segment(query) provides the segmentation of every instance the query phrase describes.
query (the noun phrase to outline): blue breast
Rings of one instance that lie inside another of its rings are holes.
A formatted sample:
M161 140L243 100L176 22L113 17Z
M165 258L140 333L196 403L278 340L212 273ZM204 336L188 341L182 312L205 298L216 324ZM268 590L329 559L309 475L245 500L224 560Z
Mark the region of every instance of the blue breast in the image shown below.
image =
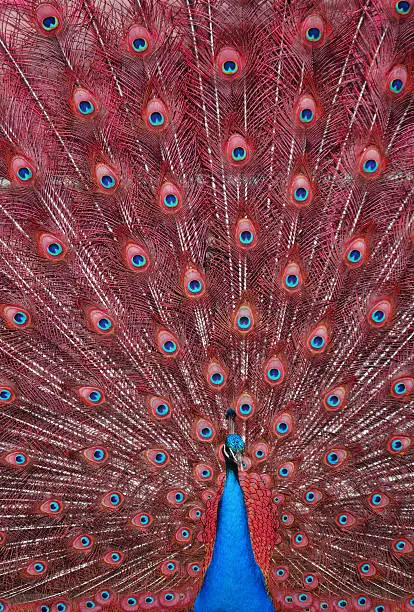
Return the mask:
M243 494L237 476L233 470L228 470L224 490L219 504L217 530L211 562L205 575L203 584L194 606L194 612L274 612L274 608L267 594L263 575L255 560L249 533L247 515Z

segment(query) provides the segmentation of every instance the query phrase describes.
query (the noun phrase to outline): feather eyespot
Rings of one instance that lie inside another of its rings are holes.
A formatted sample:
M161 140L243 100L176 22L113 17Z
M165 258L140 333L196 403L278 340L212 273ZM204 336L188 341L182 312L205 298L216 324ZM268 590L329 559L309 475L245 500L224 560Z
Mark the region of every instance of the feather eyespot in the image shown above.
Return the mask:
M60 261L66 256L67 252L67 248L63 241L55 235L50 233L44 232L39 232L37 235L37 249L40 256L51 261Z
M383 512L391 503L391 499L384 493L379 491L376 491L368 496L368 503L372 511L379 513Z
M170 460L169 454L163 449L158 448L154 449L149 449L143 452L144 457L150 464L152 466L156 468L163 468L167 466Z
M365 237L357 237L350 242L347 246L344 255L344 261L346 265L350 268L358 268L368 261L369 253L367 241Z
M398 556L407 555L413 553L413 546L411 542L406 538L402 537L403 538L398 538L393 541L391 546L391 550Z
M31 326L31 316L29 311L18 305L6 304L0 304L0 313L6 326L10 329L16 330L21 329L25 329Z
M130 612L135 612L139 609L139 605L138 600L136 596L130 594L123 598L122 603L122 610L126 610Z
M281 515L281 521L284 527L291 527L295 521L295 518L293 514L289 512L286 512Z
M194 467L194 478L199 482L207 482L212 480L213 476L213 472L212 468L208 464L202 463L198 464Z
M231 47L224 47L219 53L217 57L217 67L219 75L226 80L233 80L238 78L241 76L243 68L243 61L239 52L235 49Z
M187 497L186 493L183 491L178 489L174 489L174 490L168 492L167 496L167 500L172 506L177 507L181 506L186 501Z
M148 128L150 130L154 132L161 132L167 128L169 121L169 117L167 108L163 102L158 98L153 98L148 104L144 110L143 117Z
M255 247L257 243L257 232L255 227L251 221L246 217L244 217L237 222L235 230L235 235L236 243L238 247L244 250L248 250Z
M247 305L241 305L237 310L234 316L234 326L235 330L244 335L245 335L252 331L255 325L255 317L251 308Z
M94 307L89 307L86 313L88 326L91 331L96 333L100 335L110 335L114 333L115 329L115 322L111 315L104 311L98 308Z
M257 442L259 443L253 445L251 450L252 452L252 457L254 458L254 462L256 463L260 463L266 460L268 456L269 450L269 449L268 445L264 442Z
M361 578L364 579L372 578L377 574L377 570L376 566L373 562L369 562L365 561L366 562L360 562L358 565L358 571L360 575Z
M143 272L147 270L150 264L150 259L148 253L146 249L140 245L132 241L128 241L123 248L122 254L124 263L131 271L136 272Z
M184 527L182 526L177 529L175 533L175 539L178 543L182 544L186 544L192 541L192 530L188 527Z
M145 610L150 609L158 608L159 607L158 598L155 594L149 593L145 593L139 597L138 602L140 607Z
M183 195L181 189L174 183L170 181L165 181L162 185L160 189L159 198L159 204L164 213L174 214L181 208L183 201Z
M235 410L237 414L241 419L246 420L252 417L255 412L256 407L256 403L254 399L250 393L244 392L238 398L236 403Z
M251 155L251 150L244 137L238 134L233 134L228 140L226 144L225 151L227 160L229 161L231 165L241 167L245 165L249 162Z
M128 32L127 40L128 48L134 56L145 57L151 53L153 45L153 39L150 33L146 28L141 26L135 25L130 28Z
M304 492L302 496L303 501L307 504L313 506L317 505L321 500L323 496L321 491L317 489L311 489L309 490Z
M276 568L272 569L272 577L275 582L282 582L286 581L289 577L289 570L287 566L277 566Z
M48 565L46 561L42 559L38 559L31 562L24 570L24 574L28 577L36 577L44 575L47 571Z
M131 518L131 525L136 528L144 531L153 523L153 519L152 515L145 513L138 513Z
M414 378L410 376L403 376L405 377L400 377L395 380L391 383L391 395L395 398L404 400L408 398L411 394L414 388Z
M195 425L195 437L201 442L213 442L216 434L216 430L211 422L204 419L199 419Z
M290 183L288 192L290 201L295 207L302 208L308 206L312 202L314 193L313 187L307 177L303 174L298 174L293 177Z
M303 128L309 128L313 126L319 118L319 114L315 100L311 95L305 94L299 98L296 107L296 111L295 116L297 125Z
M324 394L323 399L323 405L326 410L330 412L335 412L339 410L343 409L346 404L347 396L347 390L346 386L340 385L330 389Z
M371 610L371 601L367 596L363 595L357 595L354 599L354 606L359 610L361 610L366 611Z
M184 274L183 283L186 296L192 298L199 298L203 296L205 292L205 281L203 277L196 267L192 265L188 266Z
M55 6L51 4L46 3L44 4L40 4L36 9L36 21L39 28L42 33L48 36L56 35L61 29L63 20L61 15Z
M105 447L93 446L82 451L82 455L85 460L92 466L97 467L103 465L107 462L109 458L109 454Z
M281 357L275 355L269 359L266 363L264 367L264 374L265 382L270 385L273 386L281 384L283 381L286 373L284 362Z
M177 338L171 333L165 329L162 329L157 332L156 340L157 342L157 347L160 352L166 357L171 358L175 358L179 354L180 350L180 346Z
M308 590L313 590L317 588L319 583L319 580L317 575L309 573L305 573L302 578L302 582L305 588L310 589Z
M412 9L412 5L410 1L408 0L392 0L392 5L394 9L394 14L398 17L406 17L410 14Z
M309 543L309 539L306 533L302 531L294 534L293 534L291 542L293 547L296 548L302 548L306 547Z
M291 294L299 292L302 286L303 282L303 277L301 269L299 265L295 262L289 262L285 267L282 273L282 285L284 290Z
M16 398L16 393L13 387L9 385L4 384L0 386L0 408L4 407L7 405L11 404Z
M201 571L201 566L197 563L189 563L187 566L187 574L191 577L197 577L200 575Z
M330 330L328 326L324 323L319 323L309 332L306 341L306 345L311 354L315 355L320 354L325 352L328 346L330 339Z
M342 466L348 457L349 454L347 450L340 448L332 448L326 452L324 456L323 461L325 465L331 468L336 469Z
M277 505L282 505L285 503L286 499L285 495L276 491L274 491L273 494L273 503Z
M381 328L391 321L393 314L393 305L391 299L381 299L373 304L370 309L367 316L368 322L371 327L377 328Z
M411 445L411 439L409 436L401 435L395 435L388 441L387 445L387 449L390 453L395 454L404 454L408 450Z
M110 491L103 496L101 500L101 505L105 510L109 510L113 511L117 510L122 506L124 499L123 494L117 491Z
M71 606L67 603L60 600L53 604L51 611L52 612L71 612ZM40 608L40 612L44 612L41 610Z
M96 115L98 110L98 105L96 100L92 94L87 90L78 86L73 93L73 105L75 113L77 116L83 119L86 118L90 118Z
M113 567L118 567L122 562L124 558L124 553L120 551L116 550L112 550L105 553L105 554L102 558L102 562L107 565Z
M105 605L109 603L111 603L114 597L112 592L106 589L99 591L98 592L95 597L96 600L98 604Z
M207 381L210 387L215 390L221 390L225 385L227 381L227 373L224 369L219 363L215 361L211 361L207 366L206 375Z
M287 480L292 478L295 472L296 468L295 463L290 461L291 462L287 462L283 463L278 467L277 472L277 478L280 480Z
M160 570L163 576L171 576L175 574L179 571L180 568L179 563L173 560L167 560L160 565Z
M15 450L2 455L1 460L8 466L13 468L22 469L26 468L30 463L30 458L26 452L22 450Z
M41 513L53 517L57 517L61 515L64 509L62 501L54 498L49 500L45 501L41 504L39 509Z
M279 438L284 438L293 432L293 419L290 413L284 412L275 416L272 425L272 430L275 435Z
M309 15L305 20L302 25L302 39L304 44L309 47L316 47L320 46L324 43L325 35L325 26L323 21L319 15Z
M408 75L407 68L402 65L398 65L393 67L391 71L388 73L386 85L386 92L395 99L405 94L407 90L408 79Z
M374 145L366 147L360 156L359 163L359 171L362 176L367 179L373 179L378 177L381 173L385 165L385 160L382 156L378 148Z
M87 407L100 405L105 402L105 395L103 391L91 386L86 386L84 387L78 387L77 392L79 396L82 403Z
M335 521L338 527L343 530L347 530L352 528L352 527L356 526L357 522L356 518L350 513L348 512L344 512L337 514L335 518Z
M11 159L10 164L10 172L11 178L15 180L20 186L27 186L33 183L36 177L36 172L34 166L31 161L27 158L21 155L16 155Z
M194 508L191 508L188 514L189 518L194 521L199 521L201 518L203 514L203 510L201 508L197 507L192 507Z
M163 398L155 396L149 398L149 406L150 414L158 420L165 420L170 419L172 414L172 410L169 402Z
M94 179L96 183L97 187L100 192L105 194L112 193L116 190L119 184L119 179L117 174L113 168L106 164L102 163L98 163L94 169Z
M73 539L71 542L71 546L75 551L79 552L86 553L90 552L93 548L95 543L95 537L89 534L81 534Z

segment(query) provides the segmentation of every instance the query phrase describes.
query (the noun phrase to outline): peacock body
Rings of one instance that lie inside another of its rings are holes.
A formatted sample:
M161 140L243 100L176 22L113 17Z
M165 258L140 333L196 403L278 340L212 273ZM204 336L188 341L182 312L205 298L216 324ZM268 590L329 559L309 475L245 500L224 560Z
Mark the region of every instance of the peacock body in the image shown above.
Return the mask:
M408 612L414 610L412 441L414 373L413 260L413 77L414 5L412 0L93 0L2 0L0 7L0 272L0 612L57 612L171 610L202 612L265 612L276 610Z

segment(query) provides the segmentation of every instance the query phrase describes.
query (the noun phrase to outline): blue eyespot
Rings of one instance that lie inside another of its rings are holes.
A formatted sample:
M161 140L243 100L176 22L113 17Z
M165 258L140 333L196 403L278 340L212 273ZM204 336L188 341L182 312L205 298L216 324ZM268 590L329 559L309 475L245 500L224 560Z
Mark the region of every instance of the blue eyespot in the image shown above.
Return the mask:
M8 401L11 397L11 392L7 389L2 389L0 392L0 400L4 401Z
M347 259L353 263L355 263L359 262L362 256L362 254L359 250L355 249L353 249L348 253L347 258Z
M231 60L227 60L229 61L225 61L222 65L222 69L223 73L228 74L234 74L238 71L238 67L237 63Z
M155 461L156 463L161 465L162 464L166 461L166 457L165 453L161 452L158 452L155 456Z
M88 397L90 401L95 403L100 401L102 396L100 392L96 390L95 390L91 392Z
M301 543L303 540L303 536L301 534L297 534L295 537L295 542L297 543Z
M285 596L285 602L287 603L291 603L293 601L293 597L289 596Z
M247 151L243 147L239 146L233 149L231 154L234 161L241 161L245 159L247 155Z
M251 413L253 408L252 407L251 405L247 403L242 403L244 404L241 404L239 409L240 411L243 415L247 415Z
M24 313L20 311L19 311L17 312L16 312L13 318L14 323L18 325L22 325L26 323L27 319L27 315Z
M328 610L328 604L326 602L322 602L320 605L320 609L326 610L327 608Z
M175 569L175 564L171 562L167 564L167 569L171 571Z
M50 612L50 607L46 605L42 605L41 608L41 612ZM0 601L0 612L5 609L2 603Z
M396 394L401 395L405 393L406 391L406 387L404 383L400 382L398 383L396 383L394 387L394 390Z
M115 185L115 181L114 177L108 174L101 176L100 181L101 185L106 189L110 189L111 188Z
M176 195L171 193L166 195L163 199L165 205L169 208L174 208L178 205L179 201Z
M377 309L379 310L374 310L371 316L374 322L378 322L379 323L385 320L385 313L381 310Z
M136 254L132 257L131 261L134 267L140 268L141 267L145 266L145 265L147 262L147 260L145 256L141 254Z
M404 84L403 84L402 80L398 79L394 79L390 82L389 86L390 90L394 93L399 93L402 91L403 87Z
M196 565L192 565L191 569L196 572L200 571L200 567L199 566L195 564Z
M410 605L414 607L414 598L411 598L409 604L410 602Z
M224 380L224 376L220 373L219 372L215 372L210 376L210 380L213 384L218 385L222 384Z
M398 541L395 545L395 547L399 550L403 550L405 548L406 544L404 541Z
M94 452L94 459L98 461L102 460L104 458L105 454L103 450L101 449L96 449Z
M20 180L25 181L27 181L31 179L33 175L32 171L27 167L20 167L17 173Z
M268 370L267 375L270 380L275 381L279 380L281 376L281 373L279 369L275 368L272 368Z
M378 163L376 160L372 159L369 159L364 162L363 167L364 171L368 173L372 173L376 171L378 168Z
M338 406L340 402L340 398L336 395L334 394L330 394L327 399L327 403L331 406L334 407Z
M149 596L145 598L145 603L150 604L154 602L154 598Z
M35 571L38 572L38 573L43 571L44 569L44 565L42 563L38 562L39 563L35 563L34 566Z
M213 433L212 429L209 427L203 427L200 431L201 436L206 439L208 439L212 437Z
M162 346L164 351L171 354L175 352L177 350L177 346L175 342L171 340L166 340L168 341L164 342Z
M410 12L411 8L410 2L409 2L405 0L399 0L395 5L396 10L399 14L406 15Z
M154 111L156 112L151 113L149 117L149 121L152 126L154 126L158 127L164 124L165 120L165 119L162 113L158 111Z
M361 566L361 571L364 573L368 573L370 569L370 564L366 563Z
M92 600L88 600L85 605L88 609L92 609L95 608L95 604Z
M288 515L284 514L281 517L282 522L286 523L286 521L287 523L289 519Z
M360 597L358 600L358 605L363 606L365 605L367 600L366 599L365 597Z
M182 537L186 539L189 537L189 533L186 529L182 529L181 532Z
M374 612L383 612L385 611L385 607L381 605L379 605L375 607Z
M140 516L140 523L143 525L147 525L149 522L149 517L146 515L144 514Z
M306 501L311 502L314 500L315 496L314 492L312 491L308 491L305 496Z
M240 241L244 244L250 244L253 242L254 236L252 232L248 230L245 230L241 232L239 237Z
M20 464L20 465L25 463L26 462L26 458L25 455L21 454L17 454L15 458L16 463Z
M238 327L242 329L248 329L251 325L251 321L250 317L246 316L241 316L240 318L239 316L237 323L238 323Z
M118 494L114 493L115 494L111 494L110 499L111 504L114 505L118 505L120 502L120 498Z
M57 256L61 254L63 249L61 244L57 242L56 242L49 244L49 246L47 248L47 252L52 256Z
M137 38L132 42L132 46L134 50L138 52L142 52L146 50L148 47L148 42L143 38Z
M308 197L309 193L307 189L303 187L298 187L294 192L294 197L296 201L301 202L305 201Z
M277 575L281 577L282 576L285 574L285 570L281 568L277 570Z
M42 24L43 29L47 31L52 31L57 28L58 24L58 19L54 16L50 16L43 19Z
M291 274L287 276L285 280L286 285L290 288L293 288L297 286L299 282L299 278L297 275Z
M325 344L325 340L322 336L316 335L311 338L311 342L310 343L312 347L313 348L317 350L323 348L324 344Z
M345 608L347 605L347 601L343 599L338 601L338 606L341 608Z
M304 602L306 602L308 600L308 596L304 593L300 594L298 598L299 598L299 601Z
M167 593L165 596L165 600L170 601L174 600L175 598L174 594L170 593Z
M381 495L377 494L376 494L371 497L371 502L375 505L379 505L381 503L382 497Z
M111 556L111 558L114 562L118 562L120 559L120 555L117 553L112 553Z
M110 329L112 327L112 323L111 322L108 318L104 317L98 321L98 326L100 329L105 331Z
M327 457L327 460L330 465L335 465L338 463L339 459L338 455L334 452L330 452Z
M305 577L305 582L308 584L312 584L314 581L314 577L310 575L309 575Z
M258 450L257 450L255 454L257 458L262 458L264 455L264 451L260 449Z
M128 605L131 606L131 607L136 605L137 604L137 600L135 598L131 597L129 597L127 601Z
M101 598L105 600L108 600L110 597L110 593L107 591L102 591L101 594Z
M201 517L201 512L200 510L196 510L195 514L197 518Z
M209 469L204 469L201 473L202 478L206 478L210 477L211 473Z
M321 32L318 28L314 27L310 28L306 31L306 38L311 42L316 42L320 40L321 36Z
M283 467L279 469L279 475L282 477L287 477L289 473L288 469L285 467Z
M183 493L179 492L178 491L175 495L175 498L176 502L180 503L184 500L184 496Z
M164 403L157 405L155 412L160 416L164 416L168 414L169 412L169 407Z
M304 123L308 123L313 120L314 115L311 109L303 109L300 113L300 120Z
M195 294L199 293L202 289L202 284L199 280L195 279L193 279L187 285L190 292Z
M391 447L392 449L397 451L401 449L402 448L402 444L401 440L397 439L392 442Z
M339 523L342 523L340 524L345 525L347 522L347 516L345 514L341 514L343 515L340 515L338 519Z
M86 536L84 536L81 538L81 542L82 546L86 547L90 545L90 538Z
M51 501L49 505L49 508L51 512L55 512L59 511L60 507L60 504L55 501Z
M289 428L288 424L286 422L282 421L281 422L277 424L276 429L278 433L283 434L287 432Z
M94 110L94 106L90 101L86 100L82 100L78 105L78 109L83 115L87 115L93 113L95 109Z

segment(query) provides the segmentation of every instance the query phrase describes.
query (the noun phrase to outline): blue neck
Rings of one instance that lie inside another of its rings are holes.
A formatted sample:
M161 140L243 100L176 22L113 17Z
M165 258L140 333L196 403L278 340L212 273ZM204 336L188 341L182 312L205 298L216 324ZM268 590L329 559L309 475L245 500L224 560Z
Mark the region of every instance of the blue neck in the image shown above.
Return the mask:
M194 606L194 612L274 612L274 608L267 594L263 575L255 560L250 538L247 515L243 494L238 479L237 466L228 463L225 486L218 508L217 529L212 558L204 578L203 584Z

